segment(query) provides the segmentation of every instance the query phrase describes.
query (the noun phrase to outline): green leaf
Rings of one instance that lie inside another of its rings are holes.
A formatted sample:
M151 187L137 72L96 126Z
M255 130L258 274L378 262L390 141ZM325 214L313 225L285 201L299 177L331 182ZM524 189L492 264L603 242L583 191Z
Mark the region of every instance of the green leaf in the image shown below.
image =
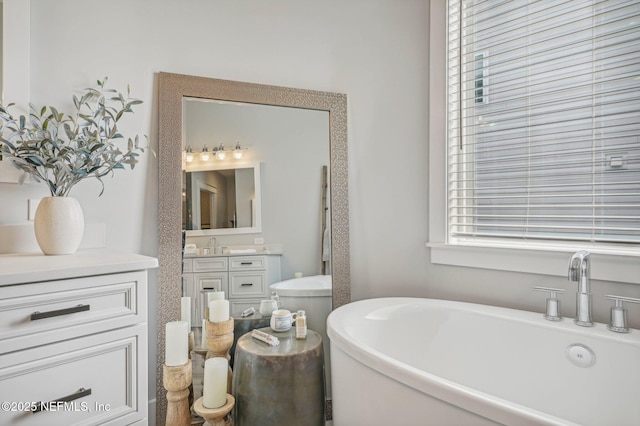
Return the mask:
M67 123L66 122L63 126L64 129L67 137L69 140L73 140L75 138L76 134L71 128L71 126Z
M42 159L36 156L34 156L32 155L27 157L24 159L32 164L39 166L44 166L45 164L42 160Z

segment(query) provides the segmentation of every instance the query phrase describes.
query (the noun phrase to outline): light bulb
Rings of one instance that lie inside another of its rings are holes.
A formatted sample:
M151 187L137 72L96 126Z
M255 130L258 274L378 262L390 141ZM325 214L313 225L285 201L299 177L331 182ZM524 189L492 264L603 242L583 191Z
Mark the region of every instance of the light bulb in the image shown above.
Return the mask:
M243 152L239 143L238 142L233 152L233 157L236 159L241 159L243 156Z
M206 145L204 145L203 148L202 152L200 154L200 159L203 161L209 161L210 157L211 158L210 154Z
M220 160L224 160L226 157L226 153L224 150L224 145L221 143L218 147L215 152L215 155L216 159Z
M194 158L191 147L187 147L185 154L185 161L188 162L192 162Z

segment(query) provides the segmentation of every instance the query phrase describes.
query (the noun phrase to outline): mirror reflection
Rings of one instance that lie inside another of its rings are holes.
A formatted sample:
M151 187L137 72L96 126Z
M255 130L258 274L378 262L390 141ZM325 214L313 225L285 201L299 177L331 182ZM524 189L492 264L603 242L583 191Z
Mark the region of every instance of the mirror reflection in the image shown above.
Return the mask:
M189 231L187 235L218 235L222 232L196 232L203 231L224 230L228 232L237 232L242 229L251 232L260 232L260 205L259 182L259 166L250 167L240 167L233 169L207 170L191 170L187 168L183 173L183 188L182 229Z
M245 248L252 246L259 253L266 246L271 253L281 253L281 279L290 279L297 271L305 276L329 273L328 251L330 222L329 181L329 115L328 111L190 97L183 97L182 153L183 157L183 229L189 242L199 249L210 246L210 236L216 236L216 247ZM238 159L233 152L239 146L243 155ZM221 160L217 155L219 150L228 154ZM265 244L255 245L256 238Z

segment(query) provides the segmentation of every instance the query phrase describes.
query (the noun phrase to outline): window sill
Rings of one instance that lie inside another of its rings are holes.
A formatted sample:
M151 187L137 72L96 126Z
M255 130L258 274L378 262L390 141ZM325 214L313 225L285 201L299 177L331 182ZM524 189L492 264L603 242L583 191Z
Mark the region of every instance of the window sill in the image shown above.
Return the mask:
M430 259L432 263L438 264L547 275L558 276L566 276L570 255L580 249L585 249L591 252L591 279L598 280L640 284L640 249L629 249L622 251L617 251L582 245L578 248L555 246L518 247L513 245L501 244L482 245L469 243L461 244L427 243L426 245L430 250Z

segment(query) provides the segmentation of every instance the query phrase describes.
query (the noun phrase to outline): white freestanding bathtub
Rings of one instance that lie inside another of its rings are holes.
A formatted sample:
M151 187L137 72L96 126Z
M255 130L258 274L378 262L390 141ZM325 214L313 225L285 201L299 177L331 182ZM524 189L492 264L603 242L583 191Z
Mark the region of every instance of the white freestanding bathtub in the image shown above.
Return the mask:
M308 328L319 333L323 340L323 346L326 376L326 395L329 400L332 394L332 387L329 373L330 369L330 356L329 341L326 330L326 325L327 317L331 311L332 307L332 275L316 275L290 279L270 285L270 289L278 293L281 304L281 308L294 312L298 310L305 310L307 317L307 324Z
M605 426L640 425L640 331L632 329L628 334L613 333L601 323L589 328L577 326L568 317L557 323L545 320L542 314L468 303L416 298L381 298L354 302L334 310L328 318L328 333L331 343L333 398L333 418L335 426L371 425L590 425Z

